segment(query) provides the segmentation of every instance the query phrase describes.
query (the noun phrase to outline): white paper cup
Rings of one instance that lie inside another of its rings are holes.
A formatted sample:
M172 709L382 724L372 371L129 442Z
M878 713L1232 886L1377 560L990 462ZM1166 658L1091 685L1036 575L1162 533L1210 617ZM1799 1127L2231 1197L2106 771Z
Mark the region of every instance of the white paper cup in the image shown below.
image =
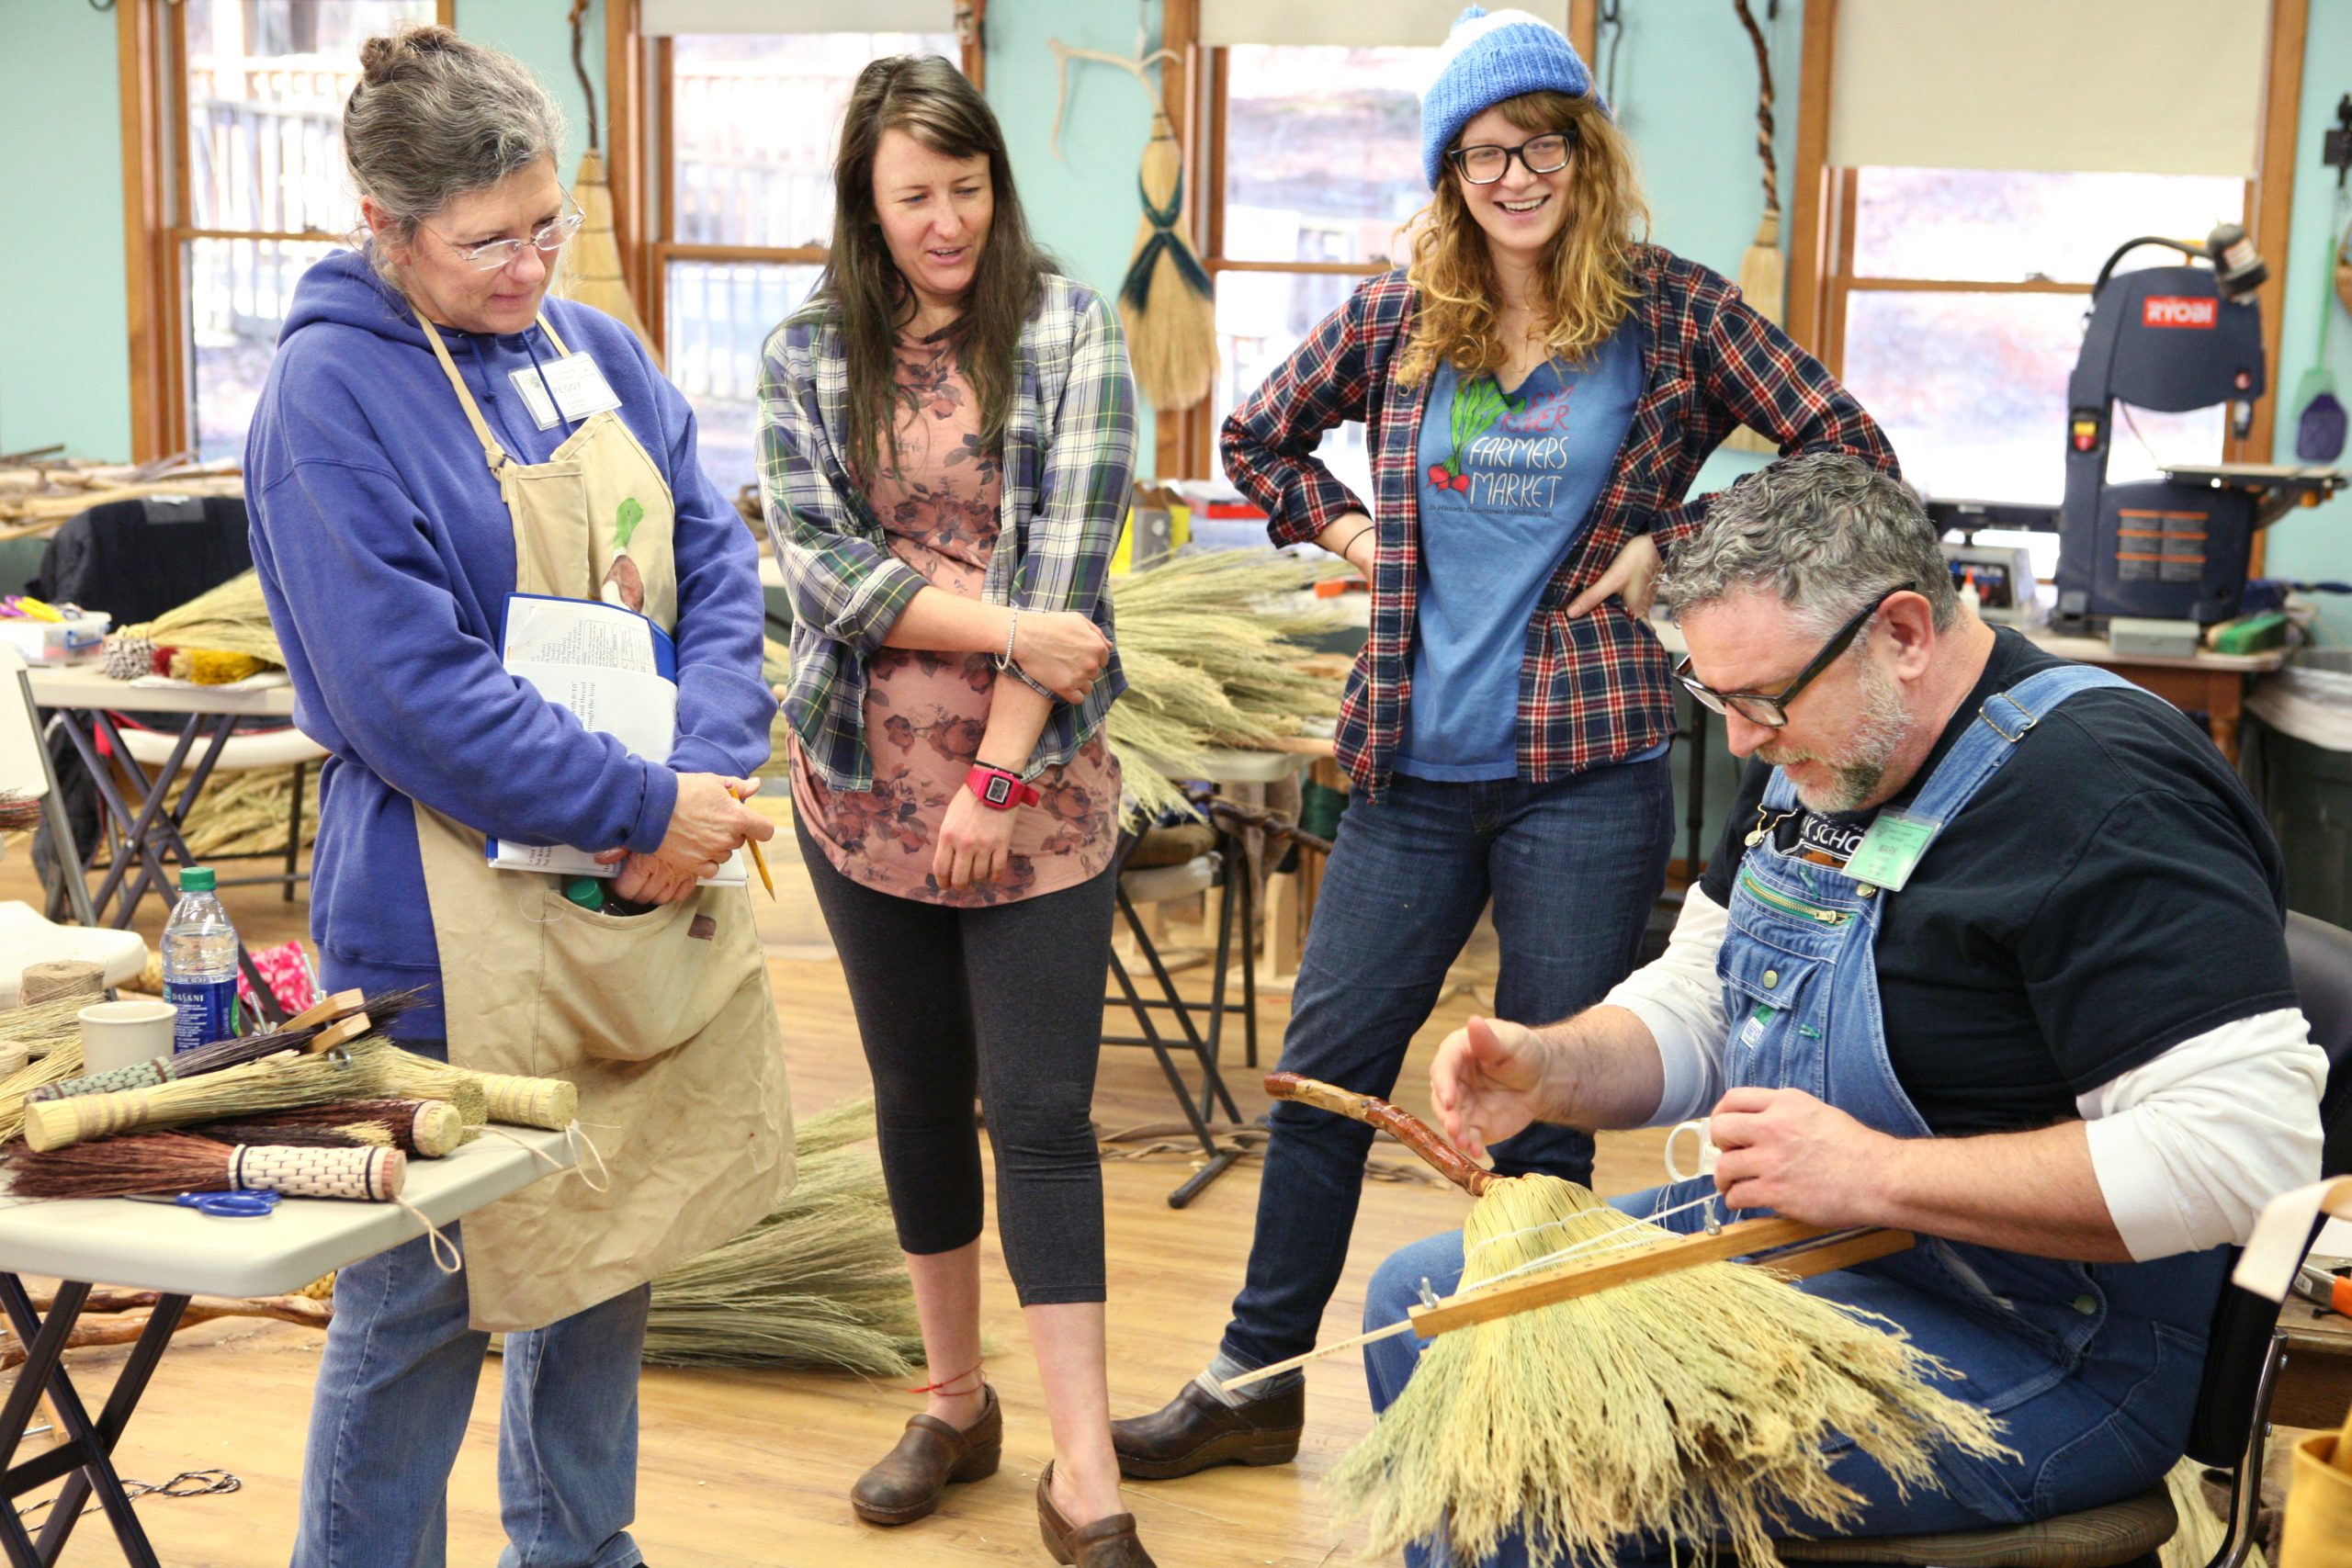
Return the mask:
M85 1074L94 1074L171 1055L176 1010L169 1003L159 999L137 998L91 1004L78 1012Z

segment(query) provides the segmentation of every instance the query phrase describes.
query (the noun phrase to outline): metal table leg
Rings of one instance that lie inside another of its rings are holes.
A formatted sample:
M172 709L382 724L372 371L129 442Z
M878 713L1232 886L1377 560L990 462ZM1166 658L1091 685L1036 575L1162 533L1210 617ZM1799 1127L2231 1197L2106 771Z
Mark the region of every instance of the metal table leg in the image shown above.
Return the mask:
M93 1422L62 1363L62 1351L90 1289L87 1283L61 1282L47 1317L40 1316L17 1275L0 1272L0 1302L28 1354L0 1409L0 1447L12 1458L44 1388L48 1392L66 1439L37 1458L10 1464L0 1475L0 1541L13 1568L46 1568L57 1561L91 1493L95 1491L131 1568L161 1568L112 1461L112 1453L188 1301L186 1295L164 1295L158 1301L96 1420ZM13 1500L63 1476L65 1483L36 1543L20 1519Z

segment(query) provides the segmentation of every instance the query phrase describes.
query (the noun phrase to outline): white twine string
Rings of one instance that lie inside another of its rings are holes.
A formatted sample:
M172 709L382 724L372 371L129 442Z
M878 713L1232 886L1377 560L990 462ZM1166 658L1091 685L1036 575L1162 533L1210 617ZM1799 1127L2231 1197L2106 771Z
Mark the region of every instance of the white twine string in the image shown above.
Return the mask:
M1532 1272L1546 1269L1587 1253L1633 1249L1656 1244L1659 1238L1634 1234L1632 1226L1621 1226L1567 1246L1476 1281L1478 1288L1498 1283ZM1513 1238L1565 1226L1566 1220L1554 1220L1486 1238L1465 1252L1465 1258L1485 1248ZM1669 1208L1654 1210L1647 1219L1652 1222L1713 1202L1717 1195L1711 1193Z
M581 1122L576 1118L562 1131L574 1161L573 1168L592 1192L602 1194L611 1190L610 1171L601 1154ZM587 1156L594 1157L600 1178L594 1180L588 1177L582 1155L583 1148Z
M460 1271L463 1260L457 1247L429 1216L405 1197L395 1195L389 1200L408 1213L424 1227L435 1266L445 1275L453 1275Z

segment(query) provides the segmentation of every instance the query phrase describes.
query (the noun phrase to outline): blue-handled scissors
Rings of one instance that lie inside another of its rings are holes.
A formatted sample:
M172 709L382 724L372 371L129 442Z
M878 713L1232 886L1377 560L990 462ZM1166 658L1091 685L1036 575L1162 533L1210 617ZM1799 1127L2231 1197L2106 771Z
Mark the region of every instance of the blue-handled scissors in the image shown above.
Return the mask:
M172 1197L160 1196L140 1197L133 1201L174 1204L194 1209L210 1217L248 1218L269 1216L278 1204L280 1194L273 1190L243 1191L184 1192Z

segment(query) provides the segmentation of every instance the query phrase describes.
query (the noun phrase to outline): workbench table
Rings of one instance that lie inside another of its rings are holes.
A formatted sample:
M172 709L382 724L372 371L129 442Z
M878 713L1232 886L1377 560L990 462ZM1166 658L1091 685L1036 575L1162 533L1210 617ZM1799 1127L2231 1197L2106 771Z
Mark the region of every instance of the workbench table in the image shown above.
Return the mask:
M108 923L128 930L146 892L154 891L169 905L175 894L166 852L185 865L197 863L181 832L187 814L211 774L240 720L259 717L291 724L296 698L290 683L252 689L141 685L111 678L95 664L28 667L27 678L35 704L56 713L100 795L107 815L109 865L91 904L99 911L114 901ZM124 711L182 716L182 729L167 760L151 773L131 754L113 714ZM238 958L267 1022L279 1021L273 994L254 969L241 940ZM99 750L101 742L138 784L137 804L126 799ZM166 804L176 776L202 743L177 810ZM86 863L71 873L86 877Z
M423 1224L405 1210L390 1203L287 1199L266 1219L216 1219L188 1208L121 1200L33 1201L0 1198L0 1305L27 1354L0 1405L0 1545L11 1568L43 1568L55 1562L93 1491L111 1522L130 1568L158 1568L158 1562L113 1464L112 1454L190 1296L251 1297L290 1293L328 1273L424 1235ZM442 1158L412 1160L403 1196L437 1224L445 1224L573 1164L563 1134L503 1127ZM94 1283L164 1292L95 1421L61 1360L62 1350ZM42 1454L18 1460L16 1452L45 1390L65 1438ZM35 1541L19 1517L16 1499L62 1476L67 1481ZM61 1282L46 1317L38 1313L20 1277L27 1273L57 1277Z

